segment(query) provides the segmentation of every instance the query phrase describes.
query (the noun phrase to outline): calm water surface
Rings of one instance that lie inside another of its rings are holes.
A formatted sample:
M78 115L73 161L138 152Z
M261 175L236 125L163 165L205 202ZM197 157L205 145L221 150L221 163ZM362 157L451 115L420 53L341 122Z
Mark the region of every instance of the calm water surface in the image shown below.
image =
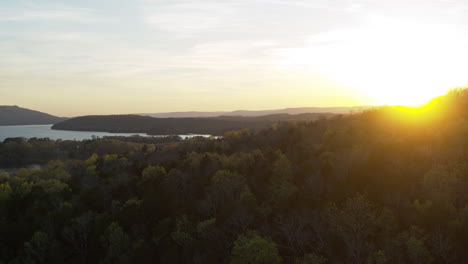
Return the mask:
M134 136L132 135L149 136L145 134L127 133L119 133L97 132L71 131L53 130L51 129L52 125L24 125L22 126L0 126L0 142L7 138L16 137L33 138L31 137L42 138L49 138L54 140L58 139L67 140L78 140L91 139L93 135L97 137L112 136ZM179 135L183 138L191 137L196 136L208 136L206 135Z

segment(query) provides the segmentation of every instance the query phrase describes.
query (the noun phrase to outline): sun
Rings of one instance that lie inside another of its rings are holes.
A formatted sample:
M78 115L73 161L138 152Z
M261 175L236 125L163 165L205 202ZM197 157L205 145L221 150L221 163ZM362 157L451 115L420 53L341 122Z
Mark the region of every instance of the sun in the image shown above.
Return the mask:
M414 21L377 18L373 18L366 26L351 30L333 31L311 37L303 47L278 50L276 54L278 59L274 62L284 68L293 68L318 72L328 78L369 96L378 104L399 105L409 105L413 106L423 104L432 98L443 94L450 88L468 84L468 76L463 71L465 62L468 60L467 39L460 31L447 26Z

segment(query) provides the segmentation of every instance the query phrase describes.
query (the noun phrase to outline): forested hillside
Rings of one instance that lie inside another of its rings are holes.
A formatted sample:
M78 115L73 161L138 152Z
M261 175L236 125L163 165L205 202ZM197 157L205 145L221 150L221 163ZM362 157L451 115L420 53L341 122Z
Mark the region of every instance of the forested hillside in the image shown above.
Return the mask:
M115 115L93 116L84 116L69 119L54 125L52 129L63 130L86 131L97 131L119 133L146 133L152 135L165 135L198 134L221 135L228 131L248 128L253 131L257 131L268 127L278 122L291 121L311 121L332 116L334 114L328 113L307 113L295 115L282 114L253 117L231 116L226 116L203 118L155 118L147 116L133 115Z
M19 157L25 159L21 165L31 162L44 165L42 169L23 169L14 173L0 173L0 262L7 263L313 263L468 263L468 223L468 90L455 90L421 108L384 107L350 115L341 115L309 122L283 122L257 132L246 130L227 132L223 138L195 138L184 141L178 138L167 139L160 142L144 142L140 139L99 139L83 141L64 141L9 139L0 144L0 164L9 165Z

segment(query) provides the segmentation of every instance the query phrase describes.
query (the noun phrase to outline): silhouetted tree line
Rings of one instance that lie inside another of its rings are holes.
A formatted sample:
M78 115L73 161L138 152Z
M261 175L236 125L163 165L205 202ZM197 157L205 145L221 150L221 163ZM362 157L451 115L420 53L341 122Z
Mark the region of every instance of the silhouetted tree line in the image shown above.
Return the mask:
M223 138L196 138L171 144L159 145L124 141L119 139L100 139L84 141L66 141L34 140L15 142L31 146L12 148L17 151L27 148L34 153L52 153L66 158L55 157L40 169L24 169L12 174L0 173L0 262L7 263L319 263L468 263L468 193L468 91L456 89L447 95L434 100L426 107L418 110L402 107L385 107L360 113L301 123L282 123L258 132L243 130L227 132ZM2 161L10 153L7 145L18 140L12 139L1 144Z
M277 114L254 117L231 116L188 118L156 118L147 116L133 115L114 115L92 116L84 116L68 119L52 126L52 129L80 131L98 131L118 133L146 133L152 135L168 135L197 134L214 135L219 136L228 131L248 128L253 131L257 131L268 127L277 122L304 121L311 121L332 116L332 113L306 113L297 115L281 114Z

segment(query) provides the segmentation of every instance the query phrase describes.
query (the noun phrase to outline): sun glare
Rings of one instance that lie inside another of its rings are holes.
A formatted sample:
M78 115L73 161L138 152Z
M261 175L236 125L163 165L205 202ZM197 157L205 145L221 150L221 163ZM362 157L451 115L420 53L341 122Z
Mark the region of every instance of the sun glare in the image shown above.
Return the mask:
M278 50L276 54L279 59L275 63L283 68L299 68L303 70L311 70L319 72L325 76L346 86L350 86L374 99L376 104L403 105L422 105L432 98L444 94L450 87L465 85L468 81L468 77L463 71L465 62L468 58L468 53L465 47L468 42L466 37L457 30L443 25L433 25L411 21L392 20L379 18L374 18L368 27L357 30L337 31L316 36L310 38L305 47L299 48Z

